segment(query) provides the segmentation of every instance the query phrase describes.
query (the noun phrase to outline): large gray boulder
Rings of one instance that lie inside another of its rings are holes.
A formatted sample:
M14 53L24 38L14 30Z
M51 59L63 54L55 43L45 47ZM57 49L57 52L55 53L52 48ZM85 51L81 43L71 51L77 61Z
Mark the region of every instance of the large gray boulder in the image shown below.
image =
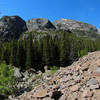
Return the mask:
M67 19L60 19L62 20L58 20L53 23L57 30L61 30L59 29L64 30L71 30L69 31L73 30L84 31L88 32L86 31L91 32L97 32L97 31L96 27L90 24L85 23L78 21Z
M7 40L14 39L18 39L19 37L22 33L23 31L24 33L27 29L25 21L18 16L3 16L0 20L0 40L9 41Z
M17 78L21 78L22 76L22 75L19 68L15 67L14 68L14 76Z
M54 30L55 28L55 27L48 19L42 18L35 18L33 19L32 19L26 22L28 30L28 31L39 30Z

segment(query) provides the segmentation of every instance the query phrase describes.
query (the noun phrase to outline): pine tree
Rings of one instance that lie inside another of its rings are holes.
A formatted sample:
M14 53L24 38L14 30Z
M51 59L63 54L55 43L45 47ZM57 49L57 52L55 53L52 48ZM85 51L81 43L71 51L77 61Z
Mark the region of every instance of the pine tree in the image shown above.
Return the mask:
M33 65L33 43L32 34L29 34L29 38L27 42L27 46L26 55L26 69L28 69L32 67Z
M16 65L16 54L17 50L16 52L17 48L17 42L13 40L12 39L10 46L10 52L11 50L10 55L10 64L15 65Z
M50 64L50 48L49 41L49 37L46 37L43 41L43 59L44 65L45 65L49 66Z

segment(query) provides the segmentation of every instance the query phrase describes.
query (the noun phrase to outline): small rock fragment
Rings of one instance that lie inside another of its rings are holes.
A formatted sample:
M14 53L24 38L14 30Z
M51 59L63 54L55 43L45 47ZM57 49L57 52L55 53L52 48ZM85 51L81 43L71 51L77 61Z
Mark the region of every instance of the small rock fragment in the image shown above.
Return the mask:
M36 98L37 97L45 97L47 94L47 90L45 89L41 89L43 90L39 90L39 92L37 92L32 96Z
M84 98L92 97L93 93L92 91L88 90L84 90L82 96Z
M91 84L90 89L99 89L99 84L95 84L97 85L92 85Z
M72 92L73 91L74 92L79 90L79 86L77 85L75 85L70 88Z
M99 58L96 62L97 66L100 67L100 60Z
M98 84L98 81L94 78L90 79L87 83L87 85L94 85Z

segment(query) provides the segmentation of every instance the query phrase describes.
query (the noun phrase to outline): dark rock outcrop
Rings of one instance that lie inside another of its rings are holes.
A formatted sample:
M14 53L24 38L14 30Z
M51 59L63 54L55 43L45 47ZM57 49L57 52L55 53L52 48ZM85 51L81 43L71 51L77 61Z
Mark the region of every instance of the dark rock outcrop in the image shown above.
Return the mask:
M7 41L11 39L18 39L20 35L20 33L21 35L23 31L24 33L27 29L25 21L18 16L3 16L0 20L0 40L5 41Z
M35 30L52 30L56 29L54 25L47 19L43 18L35 18L37 19L32 19L26 22L28 30L30 31Z
M97 32L97 31L96 27L90 24L85 23L78 21L67 19L60 19L62 20L58 20L53 23L57 30L61 30L59 29L66 30L74 30L85 31L88 32L86 31L91 32Z

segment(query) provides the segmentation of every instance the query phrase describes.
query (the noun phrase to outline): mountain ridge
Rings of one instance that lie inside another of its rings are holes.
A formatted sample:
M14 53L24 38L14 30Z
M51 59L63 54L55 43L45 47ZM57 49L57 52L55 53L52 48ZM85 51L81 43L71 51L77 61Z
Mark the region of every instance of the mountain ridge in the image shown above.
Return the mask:
M15 39L19 39L20 35L24 32L30 32L35 30L36 31L47 31L47 32L51 30L54 31L59 30L63 30L68 32L72 32L72 33L76 32L76 34L79 33L78 35L81 35L88 36L89 33L91 37L91 34L97 35L98 33L98 29L94 26L90 24L74 20L68 19L63 19L57 20L52 23L51 21L45 18L34 18L29 20L25 22L21 17L17 16L3 16L0 20L0 38L4 38L1 40L8 40L6 39L10 40L7 38Z

